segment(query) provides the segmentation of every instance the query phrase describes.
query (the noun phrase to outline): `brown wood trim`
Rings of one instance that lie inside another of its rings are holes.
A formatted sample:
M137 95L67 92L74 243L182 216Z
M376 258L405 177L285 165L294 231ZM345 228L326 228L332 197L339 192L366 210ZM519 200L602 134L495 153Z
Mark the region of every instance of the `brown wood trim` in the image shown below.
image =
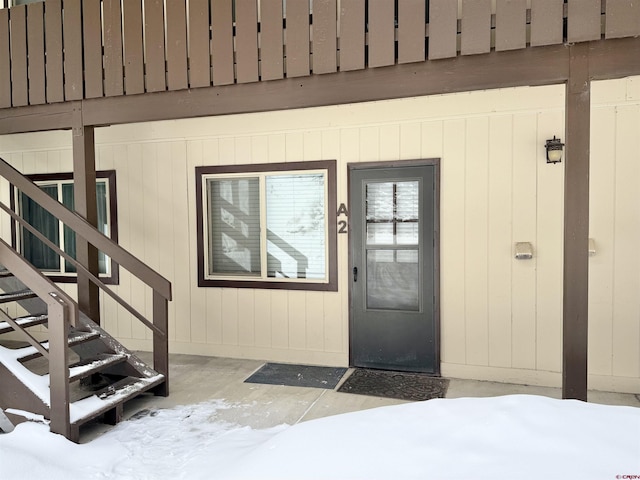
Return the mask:
M435 376L441 375L441 305L440 293L441 289L441 259L440 248L441 180L441 158L429 158L423 159L392 161L347 163L347 190L348 205L351 205L351 172L362 169L379 168L387 168L431 165L435 167L434 218L434 300L434 326L436 343L435 348L436 369ZM348 250L348 261L349 269L353 264L351 246ZM348 304L352 305L352 289L348 288ZM349 329L353 332L351 309L349 309ZM350 346L349 357L349 365L354 365Z
M103 0L104 42L104 92L105 96L114 96L123 95L124 89L123 52L122 27L122 19L121 4L119 0Z
M558 44L563 43L563 14L564 4L563 0L531 0L530 41L531 46L540 46Z
M568 0L567 29L567 42L573 43L576 42L582 42L601 39L601 8L602 4L601 0Z
M165 39L164 34L164 4L163 0L143 0L144 8L144 31L146 90L148 92L156 92L166 90Z
M332 73L337 71L337 4L336 0L316 0L313 4L313 29L312 70L314 74Z
M145 91L144 70L143 35L142 12L142 7L141 0L128 0L123 3L124 63L124 85L126 94L129 95L142 93Z
M253 0L235 0L235 17L236 33L235 37L236 53L236 78L238 83L258 82L258 48L257 15L257 3Z
M589 228L589 159L590 137L590 107L589 52L587 44L570 46L571 56L570 60L571 76L566 88L565 127L566 142L564 192L563 326L563 357L562 380L563 398L571 398L587 401L588 320L589 276L588 246Z
M365 65L365 0L341 0L340 13L340 30L339 53L339 69L343 72L363 69Z
M94 0L83 0L83 5L82 18L83 24L84 66L85 98L95 98L103 96L103 72L102 49L102 32L101 3Z
M83 80L83 46L82 25L81 0L64 0L63 30L64 52L64 80L65 100L80 100L84 97Z
M117 197L116 170L104 170L96 172L96 179L108 179L109 197L110 233L109 237L113 242L118 243L118 220ZM25 175L27 178L34 182L57 181L73 180L73 172L62 172L64 173L40 174ZM108 277L100 276L100 280L109 285L115 285L119 284L119 265L112 259L110 259L111 267L110 269L111 273ZM56 283L77 283L77 277L74 275L46 275L50 280ZM11 244L14 249L18 250L17 229L16 220L11 220ZM12 185L9 192L10 208L17 213L17 201L15 196L16 190Z
M183 0L166 0L165 5L167 19L172 19L166 22L166 31L167 43L166 47L167 71L167 85L169 90L178 90L188 88L187 51L187 39L186 2Z
M64 102L63 57L62 7L62 0L47 0L44 5L45 9L45 38L46 60L46 91L47 103Z
M421 62L425 60L425 47L426 43L425 39L426 27L426 3L422 0L398 0L398 63L402 63Z
M462 0L461 37L461 55L470 55L490 52L491 42L491 0Z
M8 9L0 9L0 108L3 109L11 106L11 80L10 57L10 38L9 15Z
M260 44L260 69L261 81L269 80L282 79L284 76L284 55L283 12L281 0L262 0L261 5Z
M86 100L82 102L84 124L97 126L115 124L267 111L339 104L507 87L563 84L568 80L569 48L563 44L516 51L500 52L364 70L248 84L213 87L183 91ZM640 38L626 38L592 42L588 43L590 75L591 80L613 79L640 74ZM21 107L0 110L0 134L19 133L70 128L73 124L71 114L77 104L69 102L42 106Z
M526 0L497 0L496 9L495 48L498 51L518 49L526 48L526 14L527 4Z
M65 129L69 129L73 124L73 110L80 107L80 102L67 102L63 103L57 103L49 105L22 107L0 110L0 134L6 134L30 132Z
M457 4L448 0L430 0L429 5L429 18L428 59L438 59L455 57L457 53L457 34L458 30L457 23Z
M210 48L210 23L209 0L190 0L188 13L189 23L189 84L190 88L203 87L211 86Z
M310 55L309 44L310 40L309 27L309 2L297 1L299 2L288 2L286 10L286 76L290 78L295 77L308 76L310 73Z
M234 61L232 19L232 0L211 0L212 47L212 73L214 85L224 85L233 84L235 80L234 71Z
M21 106L28 105L28 90L27 49L26 16L26 5L10 8L11 63L12 101L13 106Z
M196 195L197 231L198 287L250 288L319 291L338 291L337 224L334 214L337 210L337 187L336 160L321 160L319 161L293 162L269 164L257 164L195 167ZM237 280L213 280L205 278L204 253L204 230L202 176L208 174L225 173L268 172L302 170L327 170L328 192L328 216L327 220L328 236L328 283L292 282Z
M44 104L46 100L45 89L45 55L44 32L44 2L27 4L27 35L28 51L29 105Z
M630 36L636 36L640 34L640 6L636 0L608 0L606 6L606 28L605 35L607 39L614 38L618 38Z
M243 85L222 86L212 91L205 89L164 93L162 97L154 95L87 100L83 104L83 117L86 124L101 125L228 114L256 112L339 104L476 90L480 89L564 83L568 77L568 49L562 45L527 50L503 52L441 60L436 62L413 63L368 70L330 74Z
M395 64L395 4L394 0L376 0L368 3L368 67L375 67L386 66Z

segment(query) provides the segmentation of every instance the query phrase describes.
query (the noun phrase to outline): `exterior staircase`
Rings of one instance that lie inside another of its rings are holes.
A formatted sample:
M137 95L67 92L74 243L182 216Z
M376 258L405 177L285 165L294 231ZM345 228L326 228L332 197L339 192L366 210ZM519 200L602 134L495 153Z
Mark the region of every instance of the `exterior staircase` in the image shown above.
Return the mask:
M0 418L0 430L8 421L13 425L26 421L41 421L49 424L52 432L61 434L73 441L79 441L80 427L91 420L100 419L109 424L116 424L121 418L125 402L145 392L151 392L157 395L168 395L167 303L171 296L169 282L99 232L80 217L46 195L33 183L0 159L0 175L24 192L86 240L143 281L153 289L153 320L148 320L79 263L22 220L12 209L0 202L0 208L39 238L66 260L72 262L80 272L111 298L153 331L154 367L150 367L128 350L80 310L78 303L32 265L5 241L0 240L0 306Z

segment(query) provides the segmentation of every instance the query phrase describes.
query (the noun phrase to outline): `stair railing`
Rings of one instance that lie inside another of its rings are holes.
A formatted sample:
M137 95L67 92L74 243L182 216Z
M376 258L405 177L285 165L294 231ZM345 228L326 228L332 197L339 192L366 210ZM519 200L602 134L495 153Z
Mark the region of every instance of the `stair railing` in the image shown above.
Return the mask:
M78 306L75 301L19 254L7 243L0 239L0 263L7 269L47 305L49 339L48 348L44 348L38 341L3 311L0 316L18 332L39 352L49 361L50 383L50 431L61 434L68 438L71 432L70 428L68 366L67 340L70 326L76 326L78 319Z
M17 222L59 255L71 263L93 283L112 298L153 332L153 351L154 369L166 379L155 393L168 396L169 375L168 364L168 302L172 298L170 282L103 234L79 215L48 195L29 179L24 176L0 157L0 176L4 177L10 184L25 194L85 240L138 278L153 290L153 299L152 322L118 295L85 267L44 236L8 206L0 201L0 208L6 212ZM75 325L78 317L74 317L70 323L66 323L66 332L50 332L50 336L59 335L65 342L64 352L66 356L66 341L69 324ZM68 421L68 371L65 360L65 368L61 369L65 376L67 407L67 425ZM54 301L69 298L57 287L55 293ZM27 261L7 245L19 258L30 265ZM30 266L39 276L43 276L35 267ZM72 304L77 308L77 303L72 300ZM42 299L51 302L47 297ZM53 389L53 377L51 383Z

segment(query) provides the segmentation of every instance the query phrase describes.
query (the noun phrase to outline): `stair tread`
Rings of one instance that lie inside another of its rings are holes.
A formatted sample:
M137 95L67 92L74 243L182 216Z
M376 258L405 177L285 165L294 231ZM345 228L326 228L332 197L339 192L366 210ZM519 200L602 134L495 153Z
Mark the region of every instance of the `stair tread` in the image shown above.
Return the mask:
M71 423L74 425L81 425L118 405L127 401L146 391L164 382L166 378L161 374L157 374L151 377L126 377L116 382L86 398L76 401L71 404Z
M24 328L43 324L48 321L48 314L40 314L38 315L29 315L22 317L20 317L13 320ZM0 335L3 334L8 333L13 331L13 328L6 322L0 322Z
M73 332L69 334L67 343L69 347L90 341L94 339L100 338L100 333L91 331L87 332L80 331L78 332ZM18 359L23 363L41 356L40 352L31 346L22 348L23 354ZM40 343L45 349L49 350L49 340L44 342Z
M5 303L22 300L28 299L37 297L35 293L28 289L24 289L26 290L22 290L14 292L8 292L0 293L0 303Z
M69 381L72 382L88 376L100 371L105 368L111 366L124 362L127 358L127 356L123 354L102 354L92 361L84 362L83 363L70 366L69 373Z

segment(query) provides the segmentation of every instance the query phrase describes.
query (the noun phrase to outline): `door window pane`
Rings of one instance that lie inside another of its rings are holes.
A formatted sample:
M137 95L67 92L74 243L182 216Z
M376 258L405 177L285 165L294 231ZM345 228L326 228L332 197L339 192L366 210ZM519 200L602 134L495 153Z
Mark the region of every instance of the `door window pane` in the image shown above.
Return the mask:
M211 179L207 180L209 207L209 274L261 275L260 241L259 179L255 177L239 178Z
M367 272L367 279L366 296L367 308L372 309L414 311L419 311L419 263L418 250L370 250L366 252Z
M374 182L366 184L366 231L367 245L417 245L419 241L419 181L404 181L402 182Z
M325 203L325 183L323 174L295 174L287 175L267 176L265 181L266 193L267 261L267 276L271 278L295 278L324 279L326 275Z

